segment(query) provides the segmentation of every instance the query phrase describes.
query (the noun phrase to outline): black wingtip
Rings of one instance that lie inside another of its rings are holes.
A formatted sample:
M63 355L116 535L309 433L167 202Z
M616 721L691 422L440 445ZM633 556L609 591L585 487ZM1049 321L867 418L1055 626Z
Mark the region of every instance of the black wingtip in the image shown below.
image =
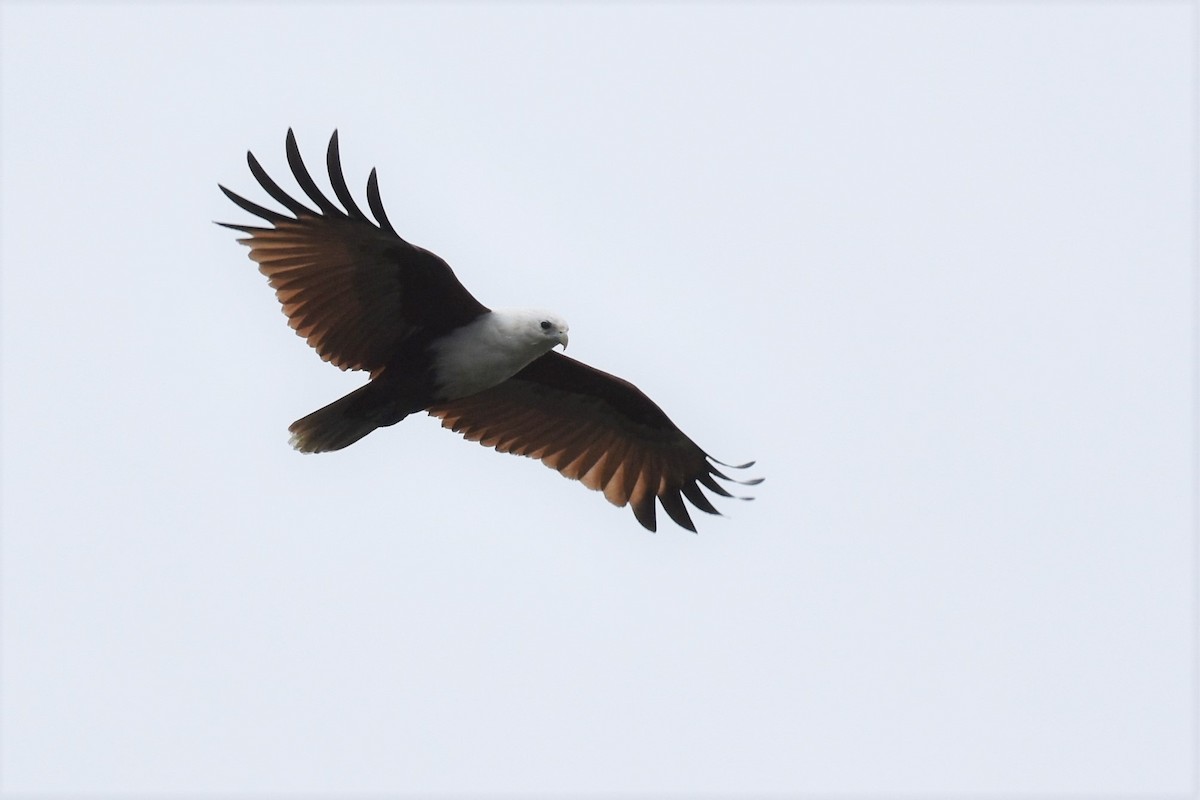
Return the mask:
M665 491L658 495L659 502L672 520L681 527L694 533L697 533L696 527L689 514L681 490Z
M273 224L293 219L284 215L261 206L246 199L222 185L218 184L219 188L225 195L229 199L244 210Z
M265 231L270 229L261 227L249 226L232 223L228 223L217 221L213 221L214 224L243 233L253 235L259 232ZM243 243L249 241L240 239L238 241Z
M710 460L716 463L731 469L746 469L755 465L756 461L753 460L739 465L729 464L706 454L706 457Z
M629 505L637 521L647 530L651 532L656 532L657 524L654 496L644 497L640 502L630 502Z
M714 467L709 471L715 476L730 482L745 486L752 486L761 484L766 478L744 479L736 479L730 477ZM750 461L749 464L731 468L735 469L742 469L754 464ZM723 462L719 462L715 459L711 459L712 461L723 464ZM728 467L730 465L723 465Z
M369 222L366 215L360 210L349 190L342 168L340 158L339 132L335 129L330 139L326 153L326 165L332 187L336 196L343 206L346 212L351 218L365 222Z
M701 490L699 486L694 482L688 482L683 486L681 490L685 498L695 506L706 513L718 516L722 516L720 512Z
M293 175L301 189L326 217L343 217L347 215L322 192L313 179L303 160L301 153L295 138L289 130L285 147L288 163Z
M709 472L699 475L696 479L705 487L723 497L746 500L753 498L731 494L713 478L718 478L733 483L745 486L753 486L761 483L765 480L761 478L746 480L739 480L730 478L712 466Z
M277 202L285 207L298 218L317 215L316 213L292 197L286 192L272 179L253 155L248 152L248 164L252 174L266 192Z
M379 190L377 171L373 166L369 174L367 188L368 204L380 227L394 234L395 230L388 219L384 210Z

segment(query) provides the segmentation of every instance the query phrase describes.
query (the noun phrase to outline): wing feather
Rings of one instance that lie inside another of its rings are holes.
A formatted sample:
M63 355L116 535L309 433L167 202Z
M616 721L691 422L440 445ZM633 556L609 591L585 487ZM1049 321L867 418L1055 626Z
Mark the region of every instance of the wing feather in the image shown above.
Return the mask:
M359 208L348 188L341 165L337 130L332 135L327 150L327 168L332 186L336 196L351 218L362 222L368 222L367 218Z
M698 477L699 482L706 488L723 497L731 498L735 497L714 480L711 474L706 474Z
M630 499L629 504L637 520L643 527L652 532L657 530L656 513L653 494L643 493Z
M347 215L324 195L316 185L302 160L296 140L293 133L289 128L285 145L288 162L293 174L304 193L318 206L322 214L332 217L342 217Z
M676 524L694 533L696 532L695 525L691 519L679 489L665 489L658 494L658 499L664 509Z
M704 512L715 515L721 514L695 483L685 483L681 490L684 495L691 503Z
M602 490L609 501L620 506L632 500L641 476L642 463L646 454L643 449L635 448L634 443L625 437L621 437L619 447L614 449L611 467L613 471L604 485Z
M368 204L380 227L387 232L397 235L395 230L388 219L383 206L378 185L377 171L373 167L368 177L367 190Z
M566 477L573 480L583 480L584 476L603 458L606 452L603 445L603 440L595 435L597 426L593 424L586 427L584 434L587 439L587 443L582 453L559 471Z
M261 218L273 223L292 219L284 215L254 203L240 196L222 185L217 186L227 197L244 210ZM226 227L252 234L269 229L258 227L253 227L222 223ZM252 239L241 239L239 243L249 243Z
M283 205L297 217L315 216L315 212L290 196L267 174L252 152L247 151L247 161L252 174L264 189L278 202Z

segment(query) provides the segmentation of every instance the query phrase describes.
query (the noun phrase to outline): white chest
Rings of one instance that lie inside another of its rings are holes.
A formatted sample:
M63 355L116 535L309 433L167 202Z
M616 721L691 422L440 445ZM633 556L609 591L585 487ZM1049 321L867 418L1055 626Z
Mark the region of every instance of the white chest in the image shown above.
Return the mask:
M511 377L548 350L550 346L537 346L510 330L493 314L486 314L432 345L435 394L441 399L451 399L467 396L492 387Z

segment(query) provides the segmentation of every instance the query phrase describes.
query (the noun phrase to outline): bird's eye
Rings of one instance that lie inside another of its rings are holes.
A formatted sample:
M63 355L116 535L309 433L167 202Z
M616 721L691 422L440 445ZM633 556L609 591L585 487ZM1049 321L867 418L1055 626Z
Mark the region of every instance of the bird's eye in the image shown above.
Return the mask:
M550 330L552 326L549 321L543 321L539 324L542 330Z

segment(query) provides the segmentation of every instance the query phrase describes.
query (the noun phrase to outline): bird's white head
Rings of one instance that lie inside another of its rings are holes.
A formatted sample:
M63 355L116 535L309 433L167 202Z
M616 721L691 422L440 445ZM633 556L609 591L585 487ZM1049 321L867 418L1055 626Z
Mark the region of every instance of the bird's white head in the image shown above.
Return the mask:
M505 310L497 313L505 336L514 344L518 343L540 355L561 344L565 350L567 346L569 326L562 318L550 312L539 310Z

